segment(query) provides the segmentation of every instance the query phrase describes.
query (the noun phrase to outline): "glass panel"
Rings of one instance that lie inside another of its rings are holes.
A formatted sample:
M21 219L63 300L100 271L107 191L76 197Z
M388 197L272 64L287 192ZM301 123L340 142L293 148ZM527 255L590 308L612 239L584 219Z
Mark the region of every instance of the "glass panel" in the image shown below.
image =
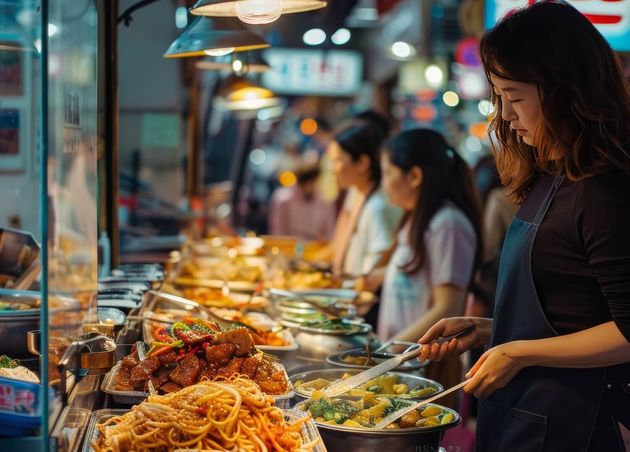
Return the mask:
M95 308L97 283L97 178L96 174L97 126L97 64L98 34L96 0L79 0L73 1L53 0L49 3L48 30L49 45L48 64L48 188L49 192L48 271L50 327L49 332L49 378L52 383L63 378L56 366L71 343L82 333L81 326L90 307ZM55 427L55 419L51 419L50 428Z
M0 368L9 365L12 369L2 369L2 376L26 380L40 375L39 358L30 352L27 346L27 332L40 328L41 296L37 291L39 287L41 230L40 225L40 163L39 146L41 101L40 54L36 46L40 39L40 22L37 12L39 1L27 0L0 0L0 354L18 360L13 363L6 359L1 359ZM39 440L34 438L41 423L41 399L39 385L0 377L0 410L3 420L0 424L0 450L17 450L17 444L24 451L39 447ZM27 413L28 419L21 414L24 423L6 412ZM32 289L30 293L17 291L16 289ZM29 374L20 367L24 367L38 375ZM28 442L22 437L32 437ZM20 438L13 441L10 437Z

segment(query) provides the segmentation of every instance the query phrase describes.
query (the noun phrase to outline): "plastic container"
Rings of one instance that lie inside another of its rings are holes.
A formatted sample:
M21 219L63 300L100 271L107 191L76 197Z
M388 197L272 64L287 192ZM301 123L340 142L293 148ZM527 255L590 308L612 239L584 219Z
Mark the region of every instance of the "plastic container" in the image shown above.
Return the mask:
M0 377L0 435L4 436L17 437L32 435L41 425L40 386L39 384L2 377ZM51 387L49 395L50 399L54 398L54 392Z

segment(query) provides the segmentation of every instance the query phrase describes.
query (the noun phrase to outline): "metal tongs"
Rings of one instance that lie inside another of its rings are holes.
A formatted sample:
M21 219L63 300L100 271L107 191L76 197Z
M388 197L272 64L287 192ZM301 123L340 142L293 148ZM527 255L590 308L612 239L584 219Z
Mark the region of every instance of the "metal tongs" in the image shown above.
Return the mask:
M343 310L336 308L334 306L323 306L315 301L311 300L300 294L291 291L273 288L271 288L269 292L273 295L294 299L295 299L303 303L307 304L319 312L323 314L326 318L331 320L339 318L342 316Z
M375 425L373 429L383 429L393 422L400 418L406 414L434 401L455 391L463 387L470 382L470 378L452 387L447 390L436 395L428 399L417 402L406 407L400 410L394 412L386 417Z
M325 395L330 398L338 396L344 393L397 367L404 362L420 355L423 346L419 345L412 350L385 361L367 370L349 378L341 381L330 386L324 390ZM475 327L475 324L461 330L454 334L436 339L430 345L435 343L442 344L468 333Z

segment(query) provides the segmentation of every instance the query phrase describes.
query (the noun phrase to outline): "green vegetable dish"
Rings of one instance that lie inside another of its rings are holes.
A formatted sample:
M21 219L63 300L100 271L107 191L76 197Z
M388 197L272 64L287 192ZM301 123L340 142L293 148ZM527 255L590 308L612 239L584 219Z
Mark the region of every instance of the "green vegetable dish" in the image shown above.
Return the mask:
M409 405L408 401L378 397L368 392L361 400L329 399L325 397L308 400L302 405L301 409L309 412L317 422L352 428L371 428L388 415ZM430 404L406 414L394 423L390 424L386 429L418 428L426 428L453 423L457 420L455 414L446 409L439 406Z
M362 385L349 391L347 395L355 397L362 397L366 392L370 392L374 394L391 396L403 398L418 398L425 397L439 392L436 388L427 384L423 385L422 384L413 386L403 383L397 375L392 373L388 373L368 381ZM315 391L323 389L334 382L334 381L323 378L318 378L307 381L298 380L294 382L294 386L299 393L311 396ZM343 380L353 375L346 373L340 378Z

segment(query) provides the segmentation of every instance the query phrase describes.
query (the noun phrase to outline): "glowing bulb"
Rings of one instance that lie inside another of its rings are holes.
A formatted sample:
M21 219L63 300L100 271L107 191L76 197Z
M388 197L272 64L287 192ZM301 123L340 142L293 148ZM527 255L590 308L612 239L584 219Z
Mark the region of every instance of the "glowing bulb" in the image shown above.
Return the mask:
M241 0L236 2L236 13L240 20L249 24L265 24L270 23L278 19L282 13L282 0Z
M478 104L478 109L480 113L484 116L489 116L494 110L494 106L490 101L486 100L481 100Z
M251 164L257 166L263 165L265 163L266 159L266 154L264 150L262 149L254 149L250 154L249 159Z
M322 29L314 28L316 29L311 29L305 32L303 36L303 40L305 44L314 46L322 44L326 39L326 33Z
M425 77L429 85L433 87L439 87L442 82L443 78L443 73L440 67L436 65L432 64L427 67L425 71Z
M350 39L351 37L351 33L348 29L344 28L340 28L332 35L331 40L335 45L343 45L347 43Z
M242 61L237 59L232 62L232 68L234 72L241 72L243 68L243 63Z
M210 56L224 56L229 54L233 52L235 49L234 47L229 47L227 48L219 48L215 49L205 50L204 53Z
M458 94L453 91L448 91L444 93L443 97L443 101L446 105L450 107L454 107L458 105L460 100Z
M398 41L391 45L391 50L394 55L399 58L407 58L412 55L413 51L412 47L407 43L402 41Z

